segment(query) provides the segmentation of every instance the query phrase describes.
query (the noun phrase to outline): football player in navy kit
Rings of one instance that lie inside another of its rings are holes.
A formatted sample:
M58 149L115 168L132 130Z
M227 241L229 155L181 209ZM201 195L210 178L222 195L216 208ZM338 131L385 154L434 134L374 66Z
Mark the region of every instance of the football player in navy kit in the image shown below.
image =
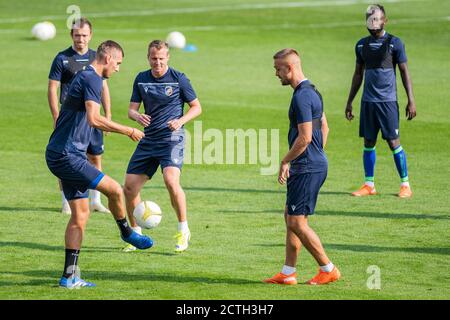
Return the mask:
M131 225L136 232L140 233L141 231L133 216L133 210L141 200L140 191L146 182L151 179L160 165L165 183L170 195L171 203L177 215L178 223L178 229L175 236L176 240L175 252L181 252L187 249L191 234L188 228L186 198L180 183L181 170L183 162L185 137L183 125L201 114L201 105L186 75L170 67L168 63L170 57L168 44L160 40L154 40L149 44L147 56L151 69L139 73L134 81L128 114L129 118L137 122L144 127L145 136L140 142L130 160L127 170L124 189L127 210ZM131 251L135 249L132 245L127 245L123 251ZM183 110L185 102L189 105L189 110L184 114ZM140 114L139 109L142 103L144 107L144 112Z
M402 198L408 198L412 196L407 169L406 155L400 143L399 126L399 111L397 99L396 76L396 66L398 66L402 80L408 99L405 113L408 120L412 120L416 115L416 107L413 94L412 85L407 64L407 59L404 45L399 38L386 32L384 28L387 22L384 6L377 4L369 6L366 12L367 28L370 35L359 40L355 46L356 64L346 108L345 113L346 118L351 121L354 117L352 111L352 103L364 79L364 88L361 103L359 136L364 138L363 162L365 175L365 183L360 189L352 193L353 196L368 196L376 194L374 179L374 171L376 159L375 149L378 133L381 129L382 137L388 144L393 154L394 160L400 179L400 191L397 195Z
M95 60L96 51L88 48L92 35L92 25L90 21L83 17L73 21L70 33L73 42L72 46L58 53L53 61L49 75L48 92L48 101L55 126L60 111L60 107L66 98L70 84L77 72L84 69ZM87 152L89 161L98 169L102 171L102 153L104 152L103 139L103 132L99 129L95 129L92 134ZM101 202L100 192L96 190L90 190L90 210L106 213L111 213ZM106 118L111 119L111 107L109 89L105 79L103 85L101 101ZM62 191L62 212L70 215L70 207ZM60 95L58 100L58 87L60 87Z

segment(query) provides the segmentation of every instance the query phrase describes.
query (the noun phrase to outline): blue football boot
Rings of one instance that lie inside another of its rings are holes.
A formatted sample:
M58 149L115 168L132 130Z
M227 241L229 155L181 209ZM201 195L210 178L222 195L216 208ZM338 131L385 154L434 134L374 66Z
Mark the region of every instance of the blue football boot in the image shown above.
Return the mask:
M152 247L153 245L153 241L150 237L143 235L141 235L134 231L133 230L129 237L124 237L121 235L122 240L130 244L139 249L147 249Z
M73 276L68 278L62 277L61 278L59 282L59 286L62 287L69 289L79 289L83 287L93 287L97 286L93 283L88 282L76 276Z

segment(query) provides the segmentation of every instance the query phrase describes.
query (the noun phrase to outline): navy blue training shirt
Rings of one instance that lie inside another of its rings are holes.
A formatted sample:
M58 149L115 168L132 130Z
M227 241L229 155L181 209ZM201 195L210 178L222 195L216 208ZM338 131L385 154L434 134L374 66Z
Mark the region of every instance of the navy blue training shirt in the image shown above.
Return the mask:
M152 75L151 70L141 72L137 75L133 85L133 89L130 102L139 103L143 102L145 113L151 116L151 122L149 126L144 129L145 135L145 139L156 140L184 133L184 129L177 130L177 132L172 132L168 126L167 122L171 120L182 118L184 103L190 103L197 98L196 94L190 83L189 79L182 73L169 67L167 72L161 78L156 78Z
M299 84L294 91L289 111L289 115L290 125L288 137L289 145L291 149L298 135L298 124L309 122L313 122L314 118L318 120L322 118L323 110L322 102L319 96L311 85L310 81L306 79ZM326 171L328 166L328 162L323 149L323 138L321 128L316 128L313 124L312 140L303 153L291 162L291 169L297 173L309 173Z
M88 66L85 70L77 73L70 86L68 92L67 97L64 101L58 118L56 123L56 127L51 136L47 149L55 152L64 154L71 153L86 153L88 147L90 142L91 134L93 129L89 124L87 120L86 113L85 102L90 100L100 104L102 91L103 78L97 74L92 66Z
M357 63L365 66L365 77L362 101L369 102L384 102L397 101L396 80L396 76L395 69L397 64L408 62L407 59L404 45L398 37L393 36L388 44L388 52L392 57L392 62L393 66L388 68L379 67L373 68L366 68L373 61L365 61L364 59L363 48L367 40L368 49L374 52L381 49L383 44L387 39L389 35L386 31L382 37L378 39L372 36L363 38L358 41L355 47L356 61Z
M58 53L54 59L50 70L49 77L50 80L55 80L61 82L60 93L60 103L63 103L67 95L69 89L70 83L74 77L77 72L82 70L92 63L96 56L96 52L90 49L83 55L78 54L72 47L70 47Z

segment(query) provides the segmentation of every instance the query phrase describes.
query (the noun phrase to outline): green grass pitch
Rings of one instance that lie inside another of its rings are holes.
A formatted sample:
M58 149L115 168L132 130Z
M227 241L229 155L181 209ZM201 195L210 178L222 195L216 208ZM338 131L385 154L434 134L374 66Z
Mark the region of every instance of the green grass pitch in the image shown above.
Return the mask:
M375 175L379 195L368 199L352 198L349 194L363 182L362 141L358 136L360 90L354 104L357 120L350 123L344 119L344 110L355 62L354 47L356 41L367 34L363 21L368 1L297 1L292 4L270 0L97 1L77 0L77 4L94 25L93 49L105 39L114 39L123 45L126 54L120 72L111 78L110 85L114 120L131 125L138 125L126 118L134 75L147 68L146 49L150 39L163 38L172 30L185 33L188 42L198 46L198 52L172 51L171 66L187 73L203 105L202 129L280 129L280 158L287 150L288 108L292 90L281 86L274 74L272 55L283 47L295 47L301 52L305 74L322 92L331 132L326 150L329 160L329 176L320 194L316 214L309 221L319 235L329 256L342 272L342 280L324 287L264 285L261 280L279 271L284 261L284 212L285 188L277 184L275 175L263 176L259 174L260 165L220 165L188 164L184 166L182 181L188 200L188 213L192 239L188 252L178 255L173 253L176 221L160 172L143 188L142 197L159 203L164 213L160 227L150 232L156 243L151 250L126 254L119 251L124 246L112 216L93 213L88 224L80 259L83 278L97 283L97 289L66 291L57 287L64 261L64 231L69 217L60 214L60 196L55 178L46 167L44 153L52 125L46 97L48 71L55 53L71 45L66 24L66 9L73 1L0 1L0 229L0 299L450 299L450 196L447 184L450 180L450 118L448 114L449 91L450 1L384 1L389 21L387 30L401 38L406 45L418 112L417 118L408 122L404 118L405 95L399 76L397 81L401 119L401 141L408 158L409 173L414 195L410 200L397 199L399 180L391 153L380 137ZM136 145L127 138L113 133L105 138L104 171L122 184L129 158ZM51 20L58 29L56 38L46 42L32 40L30 34L33 24L44 20ZM316 273L317 267L309 254L303 248L298 263L299 281L306 281ZM367 286L369 266L378 266L381 273L381 289L371 291ZM186 129L194 130L191 122Z

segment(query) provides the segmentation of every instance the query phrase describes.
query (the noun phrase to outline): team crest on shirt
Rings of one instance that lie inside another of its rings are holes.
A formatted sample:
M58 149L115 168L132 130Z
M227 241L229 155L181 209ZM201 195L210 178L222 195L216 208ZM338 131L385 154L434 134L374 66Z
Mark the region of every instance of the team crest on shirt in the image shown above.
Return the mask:
M166 86L165 88L165 92L166 96L171 96L173 93L173 88L170 86Z

